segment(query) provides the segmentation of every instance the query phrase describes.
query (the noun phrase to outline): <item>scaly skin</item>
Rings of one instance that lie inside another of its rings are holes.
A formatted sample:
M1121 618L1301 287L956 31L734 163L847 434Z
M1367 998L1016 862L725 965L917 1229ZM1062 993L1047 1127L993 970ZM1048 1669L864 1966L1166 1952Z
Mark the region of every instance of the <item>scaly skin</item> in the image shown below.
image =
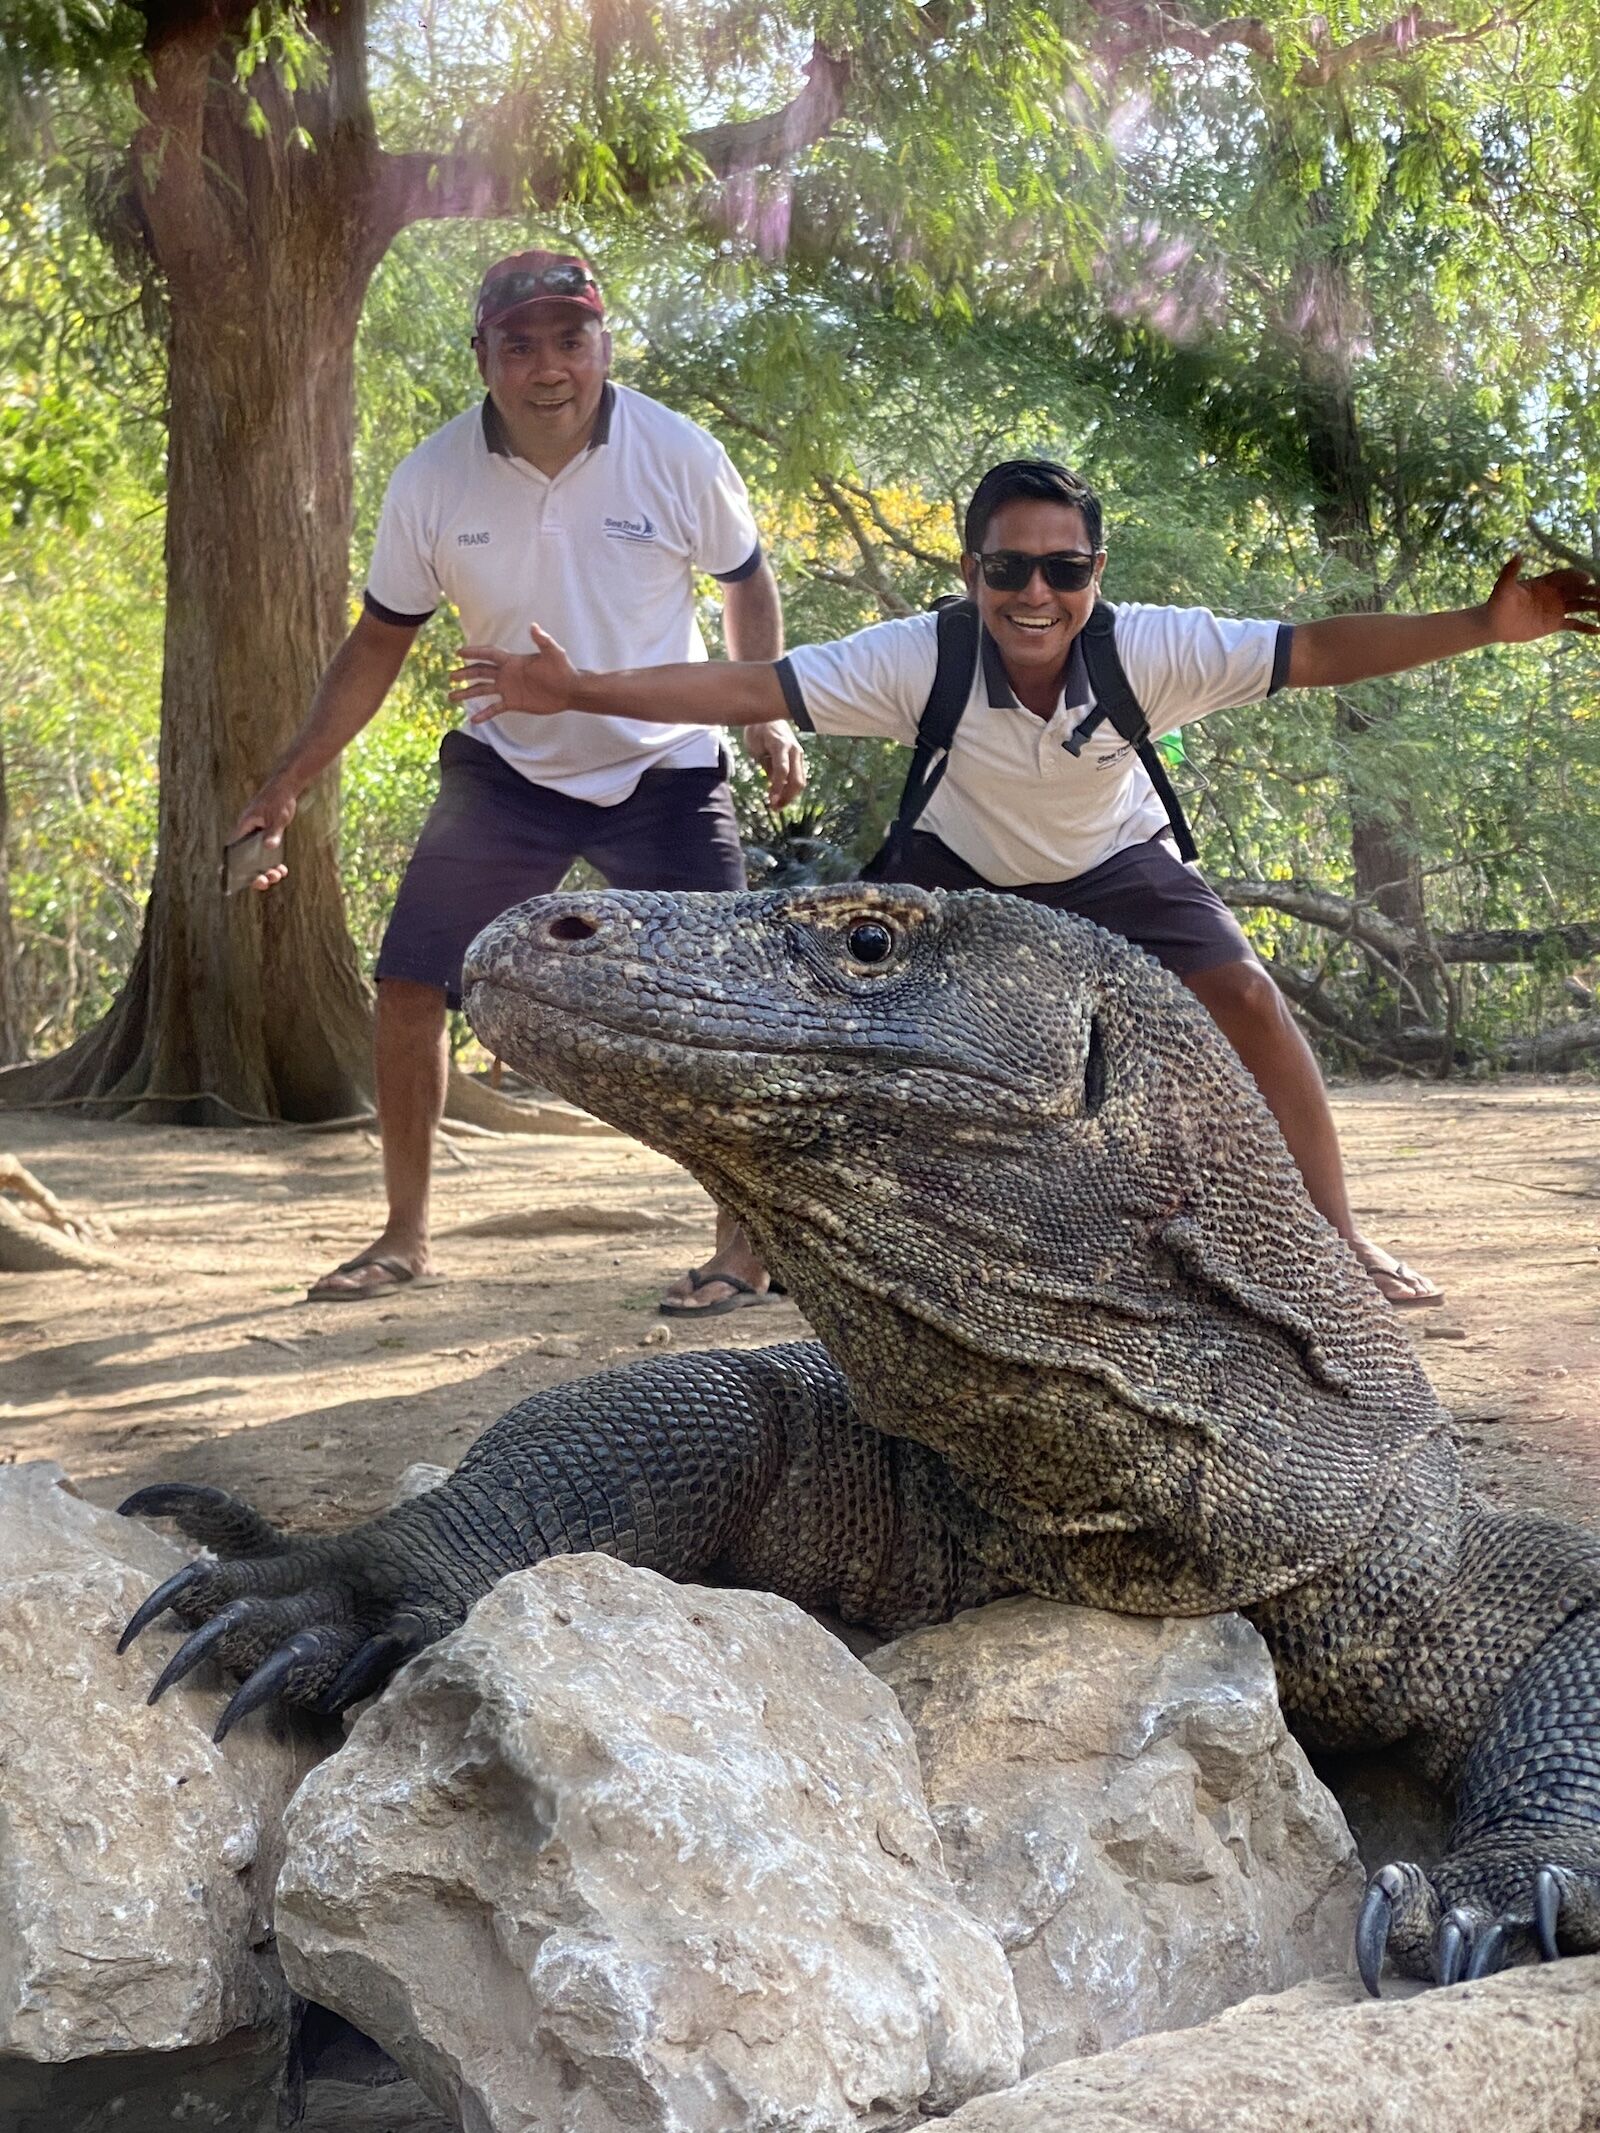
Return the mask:
M1458 1827L1438 1869L1383 1868L1364 1905L1357 1954L1373 1990L1383 1958L1450 1982L1522 1956L1600 1946L1600 1547L1571 1528L1491 1513L1462 1486L1455 1440L1392 1312L1306 1196L1269 1114L1230 1049L1187 991L1124 941L1016 898L849 886L758 895L586 895L536 899L486 928L468 959L468 1015L498 1055L684 1163L745 1226L819 1332L822 1346L676 1359L565 1386L496 1423L445 1489L333 1542L284 1543L243 1511L146 1491L129 1508L166 1510L234 1555L146 1605L201 1627L164 1680L211 1650L253 1674L223 1720L277 1692L338 1707L456 1620L499 1574L561 1548L600 1547L673 1574L760 1584L875 1626L896 1629L1016 1587L1111 1610L1188 1615L1240 1607L1269 1641L1289 1722L1316 1746L1392 1746L1458 1795Z

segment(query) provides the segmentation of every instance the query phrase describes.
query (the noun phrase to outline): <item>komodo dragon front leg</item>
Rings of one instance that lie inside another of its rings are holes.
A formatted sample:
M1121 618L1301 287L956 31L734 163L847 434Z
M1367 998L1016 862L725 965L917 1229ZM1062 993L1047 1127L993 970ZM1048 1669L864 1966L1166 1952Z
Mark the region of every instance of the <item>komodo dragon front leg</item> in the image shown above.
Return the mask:
M140 1490L120 1507L125 1515L169 1517L212 1551L158 1587L130 1619L120 1649L169 1610L191 1632L156 1680L150 1702L210 1656L246 1677L221 1714L215 1738L274 1696L332 1713L375 1691L408 1656L452 1630L500 1578L554 1554L599 1550L670 1576L771 1589L805 1605L889 1632L943 1616L1011 1588L966 1557L937 1521L923 1476L929 1455L884 1436L856 1419L841 1375L818 1343L796 1343L748 1353L700 1353L636 1364L553 1388L514 1407L481 1437L446 1484L343 1535L295 1540L219 1489L167 1483Z

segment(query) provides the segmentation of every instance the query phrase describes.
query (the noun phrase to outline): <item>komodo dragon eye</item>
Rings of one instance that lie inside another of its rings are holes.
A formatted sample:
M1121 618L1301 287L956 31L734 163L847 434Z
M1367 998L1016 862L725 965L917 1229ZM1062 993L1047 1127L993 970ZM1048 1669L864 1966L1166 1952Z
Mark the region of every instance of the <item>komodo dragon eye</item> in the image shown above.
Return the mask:
M896 945L894 932L879 921L865 920L852 925L846 937L846 945L852 958L858 962L869 966L884 963L892 954Z

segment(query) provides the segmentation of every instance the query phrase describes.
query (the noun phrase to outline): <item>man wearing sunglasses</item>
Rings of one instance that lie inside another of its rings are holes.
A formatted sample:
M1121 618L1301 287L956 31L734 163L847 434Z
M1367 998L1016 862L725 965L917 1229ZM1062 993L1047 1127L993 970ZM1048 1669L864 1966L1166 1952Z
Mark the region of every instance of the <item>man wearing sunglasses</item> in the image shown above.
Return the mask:
M998 887L1086 917L1142 945L1194 990L1234 1045L1273 1111L1315 1204L1349 1242L1382 1294L1399 1307L1441 1302L1437 1286L1360 1234L1351 1215L1332 1115L1314 1056L1230 910L1175 848L1166 811L1134 747L1109 724L1096 722L1081 635L1095 605L1106 560L1099 499L1079 477L1050 461L1013 461L989 470L966 512L962 573L982 623L975 672L942 778L898 855L894 877L928 888ZM1115 607L1115 647L1154 737L1213 711L1257 703L1283 687L1338 687L1416 667L1487 644L1527 642L1566 628L1596 635L1600 590L1577 570L1524 580L1513 558L1482 606L1446 614L1338 616L1300 625L1220 619L1206 610L1135 605ZM599 713L648 689L658 718L692 701L729 726L788 713L803 730L915 741L937 667L937 618L929 613L875 625L834 643L802 646L776 664L717 666L698 686L687 668L641 675L576 672L552 637L535 628L533 657L469 645L453 678L459 695L541 715L573 708Z
M741 480L718 441L694 423L608 379L611 347L601 292L584 259L535 249L499 260L485 274L474 306L472 343L487 396L423 442L395 471L385 500L360 617L323 676L304 727L236 822L230 841L262 829L275 851L302 792L378 712L417 634L441 601L455 605L468 638L522 638L533 616L554 620L585 662L600 666L683 662L707 672L695 605L699 574L719 582L729 657L769 665L782 651L781 605ZM353 1301L391 1292L431 1272L427 1216L433 1144L446 1093L446 1006L458 1005L462 955L473 935L508 905L557 887L574 859L584 858L617 887L707 889L744 886L743 858L719 736L695 704L658 720L649 685L602 719L494 715L444 738L439 792L403 881L378 959L375 1079L390 1214L378 1239L312 1287L313 1301ZM760 1297L767 1278L733 1224L723 1224L715 1257L679 1283L678 1308L715 1308ZM772 805L783 806L804 787L803 757L780 703L772 719L751 722L745 746L767 773ZM288 871L277 859L254 882L268 889Z

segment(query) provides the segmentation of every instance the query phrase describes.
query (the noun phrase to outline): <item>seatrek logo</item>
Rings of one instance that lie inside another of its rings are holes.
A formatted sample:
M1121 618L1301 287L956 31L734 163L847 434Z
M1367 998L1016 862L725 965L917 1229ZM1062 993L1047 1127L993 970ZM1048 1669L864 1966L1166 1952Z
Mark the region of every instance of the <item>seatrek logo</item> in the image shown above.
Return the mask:
M636 518L607 516L603 520L603 531L606 537L635 542L655 542L658 537L657 529L648 515L643 514Z
M458 545L467 546L479 546L488 545L490 541L490 534L487 530L483 531L459 533L457 537Z

